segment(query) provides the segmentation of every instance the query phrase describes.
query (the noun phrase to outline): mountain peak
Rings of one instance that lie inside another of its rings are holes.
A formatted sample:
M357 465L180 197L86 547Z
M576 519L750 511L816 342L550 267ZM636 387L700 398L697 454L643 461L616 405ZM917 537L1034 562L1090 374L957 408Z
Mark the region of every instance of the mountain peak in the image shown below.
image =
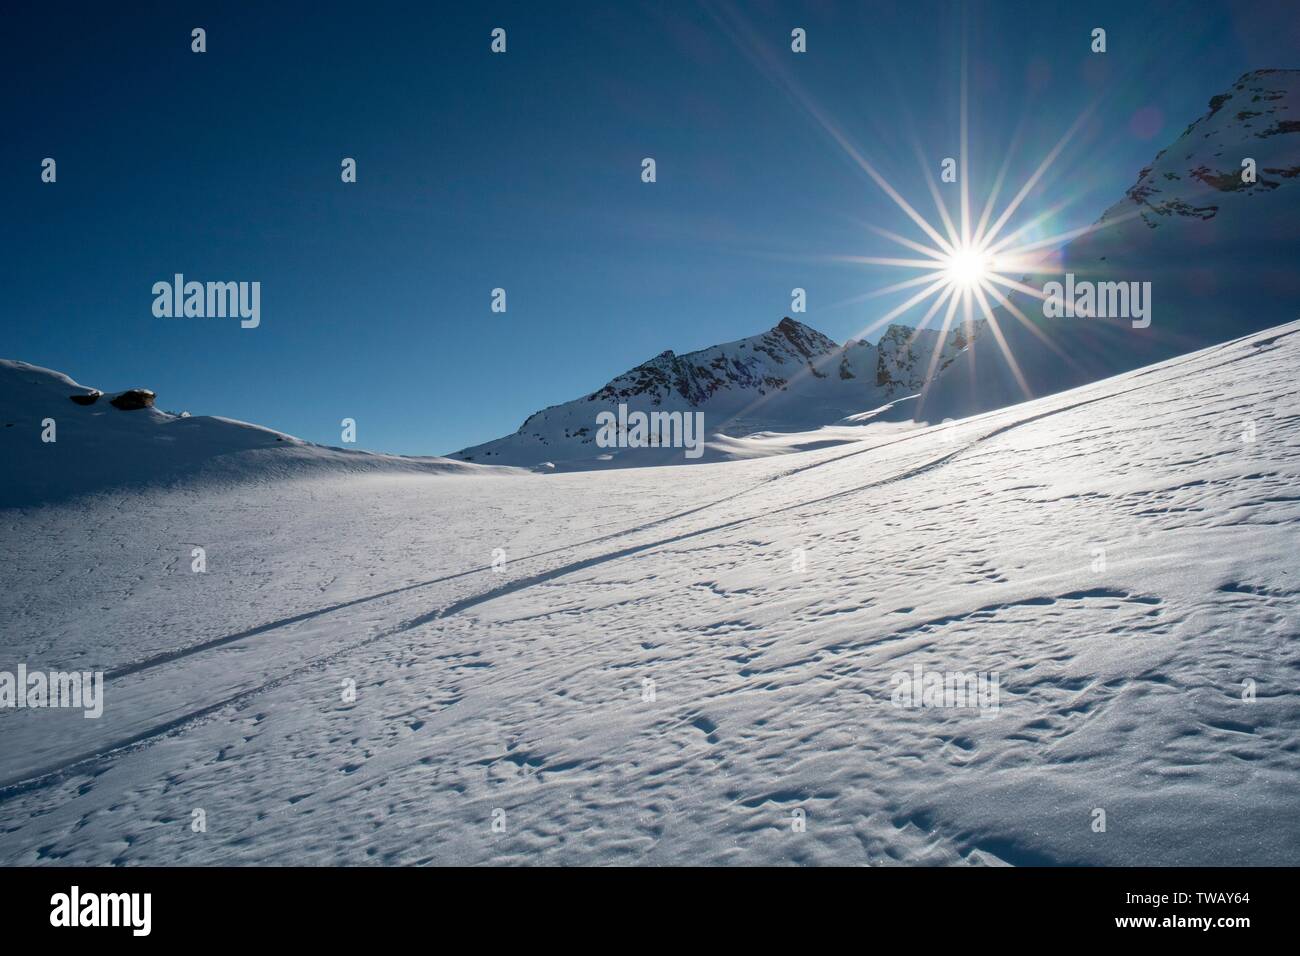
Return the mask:
M817 331L802 323L787 316L785 316L773 327L772 331L781 332L787 334L802 331Z
M770 431L797 432L873 411L920 392L928 376L946 368L967 343L961 332L894 326L880 347L862 340L842 346L815 329L786 315L764 333L682 354L668 350L609 381L605 386L579 399L549 407L530 416L514 434L457 452L452 458L496 464L514 463L530 467L544 461L560 469L661 461L662 456L606 451L598 442L597 414L621 407L645 413L699 412L707 416L708 431L734 437Z
M770 336L775 335L782 339L802 357L810 360L818 356L827 355L840 349L838 343L812 327L785 316L766 334Z

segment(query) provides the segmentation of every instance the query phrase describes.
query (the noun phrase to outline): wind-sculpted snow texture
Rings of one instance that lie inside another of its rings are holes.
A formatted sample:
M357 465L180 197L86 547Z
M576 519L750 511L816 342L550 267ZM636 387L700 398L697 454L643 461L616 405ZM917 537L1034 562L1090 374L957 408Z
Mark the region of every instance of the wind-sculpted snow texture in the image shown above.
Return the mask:
M422 863L1294 864L1300 844L1300 613L1295 558L1300 518L1300 322L1131 373L943 427L893 434L860 429L861 440L796 455L725 463L543 475L304 470L274 482L194 477L168 488L130 487L0 514L1 668L107 670L103 718L56 710L0 710L0 861L5 864ZM998 710L894 707L892 675L922 669L998 673ZM193 546L206 548L208 572L191 573ZM190 827L201 808L207 832Z

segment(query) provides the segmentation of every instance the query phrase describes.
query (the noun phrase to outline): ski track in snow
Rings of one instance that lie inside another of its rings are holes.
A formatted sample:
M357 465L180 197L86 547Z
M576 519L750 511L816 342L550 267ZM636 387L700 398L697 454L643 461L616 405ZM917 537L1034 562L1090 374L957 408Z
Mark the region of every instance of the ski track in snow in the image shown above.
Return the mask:
M485 480L466 476L377 475L107 494L50 507L0 512L0 536L23 554L0 567L7 668L107 670L105 713L0 710L0 863L319 863L1295 863L1300 839L1297 536L1300 506L1299 322L1167 363L955 424L777 459ZM890 675L914 666L1001 674L1000 712L892 707ZM189 573L191 546L207 548L209 573ZM190 831L193 809L206 811L207 833ZM343 680L356 680L357 701L342 702ZM1092 831L1095 809L1106 810L1107 832ZM1257 701L1241 701L1245 679L1256 681ZM793 810L806 813L806 833L791 830ZM492 570L493 548L506 549L506 567ZM1240 440L1246 419L1256 422L1256 441ZM805 549L806 569L793 570L793 549Z

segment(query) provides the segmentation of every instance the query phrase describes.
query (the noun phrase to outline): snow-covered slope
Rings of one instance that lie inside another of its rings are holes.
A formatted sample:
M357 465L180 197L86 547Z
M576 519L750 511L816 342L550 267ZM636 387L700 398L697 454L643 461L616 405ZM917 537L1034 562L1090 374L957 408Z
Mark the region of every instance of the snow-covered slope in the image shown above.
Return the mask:
M409 458L322 447L267 428L218 417L173 415L151 406L125 410L112 405L113 395L80 385L62 373L16 361L0 359L0 507L29 505L119 486L142 487L201 475L212 480L274 481L295 474L328 470L356 472L405 470L444 473L484 471L442 458Z
M687 460L682 448L602 448L597 441L597 415L624 406L630 411L702 412L707 435L737 438L768 432L801 432L884 406L915 394L924 382L936 347L940 352L935 368L944 369L967 344L964 330L952 330L940 341L939 332L891 325L877 344L852 339L842 346L806 325L787 317L763 334L678 356L670 350L621 375L585 397L542 410L529 417L514 434L457 452L451 458L479 463L534 466L546 461L560 470L659 464ZM751 443L714 440L710 445L707 460L748 457L757 452ZM980 323L973 328L972 337L979 338Z
M477 480L465 475L327 472L261 485L128 489L41 509L0 512L0 667L107 669L104 716L88 721L78 711L0 710L0 863L889 863L1294 864L1300 856L1300 591L1295 560L1300 537L1300 322L1159 365L943 427L757 461ZM997 672L998 709L894 707L897 674ZM191 573L193 546L207 548L207 573Z
M1016 292L1010 297L1036 326L1032 331L1002 309L995 316L1033 396L1045 395L1288 321L1300 306L1300 70L1262 70L1244 75L1227 91L1210 99L1208 113L1193 123L1143 171L1127 194L1100 217L1098 230L1074 240L1062 249L1060 271L1090 282L1151 282L1150 327L1134 328L1130 319L1045 318L1041 301ZM993 335L984 335L913 404L918 420L936 422L1022 401L1025 396ZM1243 159L1255 160L1257 179L1252 185L1242 180ZM1061 274L1029 279L1031 284L1061 280Z

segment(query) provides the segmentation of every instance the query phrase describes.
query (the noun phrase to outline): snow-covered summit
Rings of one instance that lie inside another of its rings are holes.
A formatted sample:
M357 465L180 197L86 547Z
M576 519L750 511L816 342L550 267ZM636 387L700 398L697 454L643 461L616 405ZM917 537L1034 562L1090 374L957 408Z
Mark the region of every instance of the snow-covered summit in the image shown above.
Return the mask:
M877 345L857 338L841 345L807 325L787 317L762 334L680 355L669 350L620 375L589 395L535 413L512 435L461 451L450 457L466 461L531 466L547 461L565 467L664 463L682 459L682 449L604 449L597 442L596 416L624 405L631 411L702 412L709 435L739 437L767 431L795 432L828 424L908 398L921 388L932 363L936 371L945 368L968 343L965 330L953 330L941 338L938 331L890 325Z
M1188 126L1174 144L1160 152L1121 200L1104 213L1101 220L1123 216L1136 203L1142 223L1152 230L1178 217L1208 220L1217 217L1226 196L1258 197L1279 188L1300 175L1300 151L1292 134L1300 133L1300 70L1271 69L1246 73L1227 91L1210 99L1209 112ZM1254 176L1243 179L1243 161L1254 161Z

